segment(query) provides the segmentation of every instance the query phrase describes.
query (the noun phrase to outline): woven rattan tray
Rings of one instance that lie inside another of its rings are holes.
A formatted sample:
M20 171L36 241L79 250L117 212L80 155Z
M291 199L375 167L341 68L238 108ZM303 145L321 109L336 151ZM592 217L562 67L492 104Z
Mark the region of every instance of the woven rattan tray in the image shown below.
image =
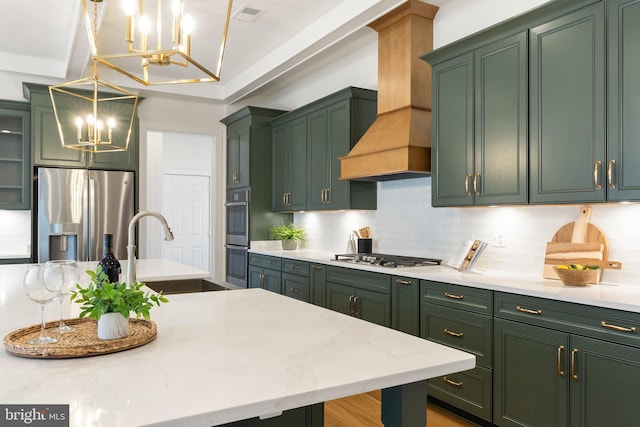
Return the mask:
M29 340L39 335L41 326L35 325L14 331L5 336L4 343L6 351L12 355L31 358L76 358L100 355L122 351L144 345L155 339L157 332L157 327L154 322L141 319L129 318L129 334L126 338L110 340L100 340L97 336L97 322L89 317L64 320L66 324L74 327L76 331L63 334L57 334L47 333L58 338L58 343L39 345L28 344ZM53 328L58 325L58 321L46 323L46 329Z

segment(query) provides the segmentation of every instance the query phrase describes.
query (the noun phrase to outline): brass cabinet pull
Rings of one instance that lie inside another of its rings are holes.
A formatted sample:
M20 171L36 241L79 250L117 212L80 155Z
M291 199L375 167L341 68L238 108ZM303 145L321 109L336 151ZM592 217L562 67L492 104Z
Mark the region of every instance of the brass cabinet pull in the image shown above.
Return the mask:
M297 265L290 265L289 267L294 270L298 270L300 267Z
M453 299L457 299L460 300L464 298L464 296L462 295L451 294L447 292L445 292L444 295L449 298Z
M411 285L412 283L412 281L400 279L398 279L397 278L396 283L404 285Z
M463 333L459 332L457 332L451 331L446 328L442 331L445 333L451 336L458 337L463 337Z
M480 173L475 173L473 180L473 184L474 192L475 195L480 195L480 194L477 188L477 181L480 176Z
M236 171L235 180L236 178L236 183L239 183L240 181L240 172L238 171Z
M444 375L443 380L444 382L455 387L461 387L463 386L463 382L457 382L452 380L445 376Z
M565 372L561 369L561 355L565 348L564 346L559 346L557 350L557 372L559 376L563 377L565 376Z
M598 174L598 170L602 163L599 159L598 161L595 162L594 167L594 182L595 188L596 190L600 190L602 188L600 184L599 185Z
M276 263L276 261L270 260L267 262L271 265L275 265Z
M622 332L626 332L635 333L637 328L633 327L624 327L611 324L604 321L601 321L601 326L610 329Z
M285 207L286 205L286 193L283 193L282 198L282 203Z
M615 166L616 162L615 160L610 160L608 164L607 174L608 176L608 184L610 189L615 189L616 187L615 183L613 181L613 167Z
M467 173L465 176L465 195L467 196L471 196L472 194L469 190L469 179L470 179L472 175L471 173Z
M360 314L358 310L358 303L359 297L355 296L354 297L354 316L359 318Z
M311 267L315 270L322 270L323 268L322 266L314 265Z
M324 205L326 203L325 190L327 189L323 188L321 190L321 201Z
M286 193L287 197L287 203L286 203L288 207L291 204L290 199L290 193L288 192Z
M300 291L300 289L298 288L291 288L290 291L294 293L299 293Z
M516 305L516 310L529 314L540 315L542 314L542 310L538 309L539 310L535 310L524 308L518 305L517 307Z
M356 298L352 295L350 296L349 297L349 314L353 316L354 314L354 310L353 306L354 298Z
M264 289L265 287L264 281L265 275L264 273L260 273L260 287Z
M575 357L578 352L578 349L574 348L571 352L571 365L570 370L571 368L571 375L572 379L577 381L578 379L578 375L576 374L575 363Z

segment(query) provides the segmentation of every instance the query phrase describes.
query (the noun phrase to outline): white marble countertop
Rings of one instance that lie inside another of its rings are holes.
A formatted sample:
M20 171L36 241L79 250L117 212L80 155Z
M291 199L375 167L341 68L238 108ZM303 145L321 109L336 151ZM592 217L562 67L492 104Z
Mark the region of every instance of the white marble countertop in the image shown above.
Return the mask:
M177 426L209 426L241 419L278 414L282 411L359 393L403 384L473 368L475 364L475 356L451 348L261 289L239 290L171 295L169 303L153 310L151 314L158 327L158 338L145 346L119 353L78 359L40 360L16 357L0 351L0 402L5 404L18 403L70 404L70 426L127 426L150 425ZM0 266L0 336L39 321L39 307L24 296L21 283L24 266Z
M556 300L616 309L640 313L640 282L634 285L615 284L603 282L599 284L582 287L566 286L559 280L544 279L542 275L522 274L517 273L491 270L473 270L469 272L462 272L446 266L435 266L390 268L345 262L335 260L334 254L322 252L303 250L259 250L251 249L250 252L255 253L343 267L372 271L393 275L455 284L518 294L552 299Z

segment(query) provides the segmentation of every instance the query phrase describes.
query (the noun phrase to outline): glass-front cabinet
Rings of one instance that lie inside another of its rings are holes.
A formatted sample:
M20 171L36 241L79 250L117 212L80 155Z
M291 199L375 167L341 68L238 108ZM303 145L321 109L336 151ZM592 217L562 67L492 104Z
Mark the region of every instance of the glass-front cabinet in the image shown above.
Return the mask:
M30 209L31 182L29 178L30 158L30 107L28 103L1 101L0 106L0 209Z

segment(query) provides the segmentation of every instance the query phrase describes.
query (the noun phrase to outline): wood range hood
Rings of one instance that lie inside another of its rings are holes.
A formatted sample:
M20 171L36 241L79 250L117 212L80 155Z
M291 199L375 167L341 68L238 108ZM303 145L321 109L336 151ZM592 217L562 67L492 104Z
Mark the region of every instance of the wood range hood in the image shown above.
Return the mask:
M378 109L376 120L347 155L341 158L341 180L383 181L429 175L431 171L431 67L418 57L433 50L433 19L439 8L418 0L410 0L368 25L378 32Z

